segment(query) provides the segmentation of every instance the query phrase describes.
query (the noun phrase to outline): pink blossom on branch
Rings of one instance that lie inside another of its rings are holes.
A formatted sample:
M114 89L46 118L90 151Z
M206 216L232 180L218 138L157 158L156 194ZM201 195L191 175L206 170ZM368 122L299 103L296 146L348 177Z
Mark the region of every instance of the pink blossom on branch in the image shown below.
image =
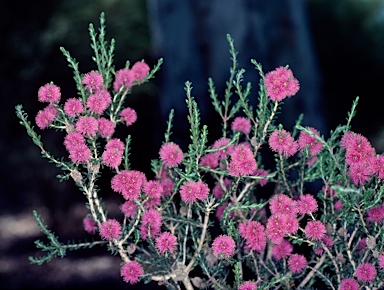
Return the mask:
M221 235L217 237L213 240L212 246L212 250L214 255L219 258L229 259L230 257L234 255L236 246L236 244L232 237L231 237L227 235Z
M356 268L356 270L355 275L359 281L367 283L374 281L377 275L377 272L374 265L368 262L366 262L361 264Z
M313 220L315 221L309 221L306 226L304 230L307 237L316 241L320 240L325 237L326 231L324 224L321 221L317 220Z
M257 284L254 282L250 281L246 281L239 285L238 290L257 290Z
M130 261L132 262L125 263L121 268L120 273L123 279L126 283L134 284L138 282L139 282L141 276L143 276L144 272L144 271L142 267L139 263L135 261Z
M175 250L178 243L177 244L177 239L175 235L169 232L162 232L156 239L156 249L158 250L160 254L164 254L167 252L173 253Z
M348 278L341 280L340 285L340 290L357 290L359 289L359 285L357 281L355 279L351 278Z
M292 137L290 133L283 129L279 130L280 129L276 129L276 130L272 132L269 138L268 142L271 149L271 150L280 154L287 158L288 157L292 156L296 153L298 149L298 145L297 143Z
M250 148L242 144L238 144L233 150L230 155L231 156L231 160L228 166L228 173L234 176L254 175L252 174L254 174L257 168L257 164L252 152Z
M133 81L138 81L144 79L148 74L150 70L149 66L144 62L140 61L141 62L136 62L132 67L131 69L133 77Z
M183 159L183 153L178 145L172 142L167 142L169 143L164 143L161 147L159 153L161 161L163 162L165 166L170 168L178 166L182 161Z
M289 258L288 263L288 267L291 272L295 273L299 273L303 271L307 265L307 261L305 257L303 255L299 254L292 254Z
M67 116L71 117L75 117L79 115L84 112L84 108L82 102L77 98L68 98L64 105L64 111Z
M231 124L231 128L232 130L241 132L247 135L250 133L251 129L251 124L250 120L244 117L236 117Z
M293 245L288 241L284 239L280 244L274 244L272 250L272 256L275 260L279 261L283 258L287 258L288 257L292 254L293 250Z
M41 102L48 102L52 104L57 103L60 101L61 96L60 87L57 86L51 83L48 83L43 86L40 87L38 91L38 100Z
M103 89L95 92L87 98L86 107L93 113L97 114L98 115L102 115L107 108L108 108L111 103L112 100L110 94L107 90Z
M85 74L82 79L82 84L85 85L86 90L89 92L94 92L99 90L102 89L103 83L103 78L101 74L99 72L95 71L92 71Z
M111 240L120 238L122 231L120 223L117 220L113 219L109 219L107 220L101 224L99 232L102 239L107 240Z
M126 126L130 126L137 121L137 114L135 110L129 107L124 109L120 112L120 116L124 122L125 122Z
M38 127L43 130L53 123L58 114L58 110L54 107L50 105L45 108L37 113L35 120Z
M314 156L320 153L323 147L323 144L314 137L310 135L310 134L304 131L301 131L298 140L299 149L303 151L308 145L310 156ZM315 135L319 135L318 131L310 126L310 131Z
M274 70L266 74L264 79L264 83L266 88L267 94L272 101L281 101L287 97L293 96L298 92L300 87L297 79L293 75L292 71L285 67L280 66Z

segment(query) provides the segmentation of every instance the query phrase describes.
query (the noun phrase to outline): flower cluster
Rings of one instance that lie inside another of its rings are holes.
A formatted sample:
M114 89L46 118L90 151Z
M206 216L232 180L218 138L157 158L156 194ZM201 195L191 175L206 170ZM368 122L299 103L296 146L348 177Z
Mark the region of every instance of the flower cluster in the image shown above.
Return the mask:
M38 90L38 100L48 105L36 114L35 123L39 129L53 128L65 132L64 143L69 158L57 158L47 151L21 107L17 107L18 116L42 154L64 171L60 180L72 178L85 197L88 212L83 221L85 233L94 235L94 242L61 244L58 239L42 222L40 217L34 213L39 225L48 237L50 244L37 243L47 256L30 259L32 263L41 264L55 257L62 257L67 249L78 249L101 245L122 259L120 274L123 280L128 283L155 281L172 289L237 289L242 290L307 288L318 284L320 289L380 289L384 287L384 186L384 155L378 154L367 138L351 130L351 121L356 112L357 99L353 104L345 125L339 125L326 140L316 128L302 126L300 117L292 131L277 122L276 116L283 105L283 100L298 93L300 86L291 69L282 66L264 74L260 64L252 60L261 77L259 91L255 93L241 85L244 71L238 67L233 41L229 36L230 52L235 65L231 70L227 90L221 100L210 79L209 94L215 109L222 119L222 135L210 141L207 126L202 126L197 105L191 94L191 83L186 83L191 139L185 148L172 141L172 111L169 118L164 140L151 163L153 173L145 173L135 169L130 162L130 136L125 140L116 137L115 128L121 123L131 127L138 119L135 109L126 105L135 86L145 83L159 68L161 62L151 70L144 60L116 71L112 66L113 46L107 47L103 32L98 35L90 25L91 40L96 54L97 69L81 75L74 60L64 49L64 54L75 71L75 79L79 97L66 99L62 106L60 86L48 82ZM110 188L103 195L111 194L121 200L111 216L100 196L102 191L97 184L99 177L109 170ZM257 108L252 108L247 100L252 97L259 98Z

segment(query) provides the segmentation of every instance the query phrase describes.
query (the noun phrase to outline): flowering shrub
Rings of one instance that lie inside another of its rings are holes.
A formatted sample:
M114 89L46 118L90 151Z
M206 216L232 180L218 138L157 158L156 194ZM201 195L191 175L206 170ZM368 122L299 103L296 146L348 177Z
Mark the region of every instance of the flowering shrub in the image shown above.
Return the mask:
M121 257L121 277L127 283L157 281L171 289L180 289L180 282L187 289L307 289L319 287L319 289L378 289L384 286L384 252L383 235L384 207L383 200L384 156L377 154L366 137L352 131L350 123L355 114L358 99L354 102L344 125L337 126L326 140L315 128L301 126L303 116L299 117L292 131L276 123L276 118L285 98L294 96L299 91L299 82L288 67L280 67L264 75L260 64L252 60L260 76L257 108L251 108L247 99L256 97L251 91L251 84L242 85L244 70L239 68L232 39L228 36L232 65L224 96L220 97L216 94L213 79L209 79L209 92L214 108L222 119L222 136L210 144L208 140L208 127L200 124L199 111L191 92L191 84L186 82L186 98L191 141L187 148L182 148L171 140L173 111L171 110L163 144L159 150L159 158L152 161L153 175L149 176L130 167L129 157L131 136L124 141L114 137L115 127L120 124L132 126L138 117L134 109L125 106L125 102L134 87L142 84L152 78L161 65L161 59L152 71L144 61L115 71L113 65L114 41L108 44L105 39L105 21L102 13L99 33L90 25L91 44L97 69L84 74L79 72L77 63L66 50L61 49L73 69L79 97L67 99L62 105L60 87L52 83L42 86L38 92L38 100L48 105L35 116L36 125L42 130L52 128L66 132L63 142L69 155L62 158L56 158L44 148L40 137L35 131L21 105L16 106L17 114L35 144L40 148L42 155L62 169L61 180L72 179L84 194L89 212L83 222L85 232L96 236L93 242L63 244L44 224L40 216L34 212L38 225L48 239L48 244L37 240L36 244L46 255L30 258L30 262L41 265L55 257L64 257L65 251L104 245L108 251ZM121 195L120 216L110 218L99 195L97 183L104 171L113 171L111 182L112 194ZM267 164L265 154L270 150L274 156L273 165ZM315 188L320 184L318 192L311 192L310 188Z

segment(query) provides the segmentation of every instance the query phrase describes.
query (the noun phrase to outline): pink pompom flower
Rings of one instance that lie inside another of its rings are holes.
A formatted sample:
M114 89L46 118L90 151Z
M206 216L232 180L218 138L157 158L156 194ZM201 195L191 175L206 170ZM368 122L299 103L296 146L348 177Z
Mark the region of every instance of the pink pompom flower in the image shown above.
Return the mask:
M140 233L143 240L145 240L150 236L153 238L157 236L160 233L162 221L162 217L160 212L158 210L154 209L149 209L143 213L142 220L140 228Z
M355 186L359 186L363 185L371 179L371 168L365 164L359 163L361 164L354 164L349 167L349 171L348 173L351 180Z
M276 130L272 132L269 138L268 142L271 149L271 150L280 154L287 158L288 157L292 156L296 153L298 149L298 145L297 143L292 137L290 133L283 129L280 130L276 129Z
M250 133L251 129L251 124L250 120L244 117L236 117L231 124L231 128L232 130L241 132L247 135Z
M307 264L307 260L306 259L303 255L299 254L293 254L289 257L288 262L288 267L291 272L295 273L299 273L303 271Z
M380 254L380 255L378 259L378 265L380 269L384 269L384 253Z
M222 160L226 158L233 150L234 146L232 145L228 145L231 140L227 138L220 138L213 143L212 148L213 149L218 149L224 147L224 148L217 151L213 153L216 157L218 160Z
M102 239L107 240L111 240L120 238L122 231L120 223L117 220L113 219L108 219L101 224L99 232Z
M38 91L38 100L41 102L48 102L52 104L54 103L58 103L60 100L61 96L60 87L57 86L52 83L48 83L43 86L40 87Z
M143 186L146 181L145 174L139 171L133 170L122 170L114 176L111 181L111 185L112 189L116 192L121 193L126 200L133 200L137 199L140 195Z
M304 131L301 131L298 140L299 149L303 151L308 145L310 156L314 156L320 153L323 147L323 144L314 137L312 136L308 133ZM310 127L310 131L315 135L319 135L318 131L314 128Z
M250 281L247 281L243 282L243 283L239 285L238 290L257 290L257 284L254 282Z
M102 117L97 120L98 122L98 132L102 138L109 138L114 134L115 128L115 124L111 121L103 117Z
M340 285L340 290L357 290L359 289L359 285L357 281L355 279L351 278L348 278L341 280Z
M272 101L281 101L287 97L293 96L298 92L300 87L297 79L293 75L292 71L285 67L280 66L274 70L266 74L264 79L264 83L266 88L267 94Z
M233 150L230 155L231 156L231 160L228 166L228 173L234 176L239 176L250 175L254 174L257 168L257 164L252 152L251 149L243 144L238 144Z
M131 69L133 77L133 81L138 81L144 79L148 74L150 70L149 66L144 62L140 61L141 62L136 62L132 67Z
M87 233L91 234L95 234L97 232L98 228L96 222L90 217L86 216L83 220L83 223L84 229Z
M129 107L124 109L120 112L120 116L122 119L126 124L126 126L130 126L131 125L135 122L136 122L137 118L137 114L135 110Z
M64 139L64 145L68 151L77 146L82 144L86 144L84 136L79 133L75 131L74 131L67 134Z
M85 74L82 79L82 84L85 85L86 90L90 92L94 92L99 90L102 89L103 83L103 78L101 74L99 72L95 71L92 71Z
M161 147L159 151L160 158L164 165L169 168L178 166L182 161L183 159L183 153L178 145L172 142L167 142L169 143L164 143Z
M306 226L304 230L307 237L316 241L318 241L325 237L326 231L326 229L324 225L321 221L317 220L313 220L315 221L309 221Z
M132 71L130 69L124 68L122 69L117 71L116 74L115 80L113 86L114 90L117 92L123 87L130 89L134 80L134 76Z
M107 108L108 108L111 103L111 98L110 94L107 90L103 89L95 92L87 98L86 107L93 113L97 114L98 115L102 115Z
M293 245L288 241L284 239L280 244L274 244L272 250L272 256L275 260L279 261L283 258L287 258L288 257L292 254L293 250Z
M84 112L84 108L82 102L77 98L68 98L64 105L64 111L67 116L72 117L72 118L77 116Z
M53 123L58 114L58 110L54 107L50 105L47 106L47 107L42 110L39 111L36 116L35 121L38 127L43 130Z
M76 131L88 137L95 137L98 131L98 120L91 116L82 116L84 117L80 117L78 121L75 124Z
M132 262L125 263L121 268L120 273L123 279L126 283L134 284L138 282L139 282L141 276L143 276L144 272L144 271L142 267L139 263L135 261L130 261Z
M68 150L70 160L74 163L86 163L90 160L91 156L91 152L87 145L85 144L78 144L78 145L73 147Z
M147 194L148 197L153 198L160 198L163 194L163 188L160 182L155 180L151 180L147 182L146 182L143 187L143 191Z
M186 203L192 203L198 200L203 200L207 198L209 193L209 188L207 184L202 181L196 181L198 182L191 181L187 181L186 183L180 186L180 195L182 200Z
M316 199L310 194L303 194L305 195L301 195L299 200L297 202L298 208L298 212L301 214L311 214L317 211L318 207Z
M217 258L221 258L228 259L232 256L233 256L235 252L236 244L232 237L231 237L227 235L221 235L217 237L213 241L212 245L212 249L213 253Z
M158 251L160 254L164 254L167 252L173 253L174 252L177 245L178 244L177 239L175 235L169 232L163 232L163 233L159 235L156 239L156 244L155 246Z
M272 214L291 214L296 215L298 211L297 202L291 199L291 198L284 194L275 194L270 200L269 202L269 206Z
M239 232L242 237L246 240L246 247L251 249L257 252L261 252L265 247L266 245L266 241L265 228L260 222L249 220L247 222L243 222L239 224Z
M368 283L374 281L377 275L377 270L376 272L375 266L368 262L366 262L361 264L356 268L356 272L355 274L358 280L362 282Z
M125 202L120 206L120 209L124 214L127 218L130 218L135 216L138 208L137 204L133 201L131 200L129 200Z
M367 220L371 222L380 223L380 224L383 223L384 219L384 205L379 205L367 210L367 216L368 214Z

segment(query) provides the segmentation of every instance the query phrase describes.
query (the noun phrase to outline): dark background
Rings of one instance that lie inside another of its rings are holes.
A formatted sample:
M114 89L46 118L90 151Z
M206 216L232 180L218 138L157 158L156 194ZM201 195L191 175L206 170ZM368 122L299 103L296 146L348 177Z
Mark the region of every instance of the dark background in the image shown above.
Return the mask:
M54 166L41 158L40 153L17 120L14 109L15 105L22 104L31 122L43 105L37 102L37 91L42 84L52 81L61 87L62 99L75 96L76 90L71 71L58 47L63 46L79 61L80 71L84 73L96 68L91 59L92 51L89 45L88 25L91 21L97 28L100 12L105 11L107 22L107 37L116 38L115 69L122 68L127 60L133 62L145 59L152 67L159 57L164 57L165 65L154 81L135 89L127 102L138 112L138 123L119 132L123 135L132 134L132 167L145 172L150 179L150 160L157 157L157 151L161 143L167 113L171 107L183 109L182 82L176 87L169 79L173 68L183 70L183 59L201 64L182 72L193 82L196 99L201 100L203 121L214 129L209 133L211 143L220 133L208 105L206 80L211 74L221 81L222 66L215 66L213 46L216 42L209 33L224 41L224 45L216 45L225 52L223 61L227 75L230 62L224 34L215 35L214 25L215 9L224 8L217 3L207 7L198 1L179 1L177 5L168 0L155 7L156 1L113 0L61 1L7 1L1 2L0 87L0 139L0 153L2 164L0 171L0 289L67 289L71 287L91 288L97 285L112 288L138 289L142 286L127 286L119 276L119 258L110 256L104 249L85 250L78 253L69 253L65 259L57 259L43 266L30 265L27 257L38 253L33 244L34 240L43 238L32 217L32 209L38 210L48 224L59 236L62 242L90 238L82 231L82 219L87 212L84 206L85 198L70 181L60 183L55 177L59 172ZM294 1L242 1L244 16L254 20L260 15L256 11L270 11L264 17L264 30L256 41L252 36L258 31L249 29L243 34L230 30L241 55L246 55L248 59L241 59L241 65L247 68L251 80L255 72L249 66L249 58L255 58L263 64L265 71L290 63L293 71L300 71L301 63L284 55L286 39L304 40L310 49L301 61L304 66L306 59L314 59L310 72L302 71L299 80L308 93L297 98L313 98L320 105L308 110L308 119L313 126L322 128L321 133L327 135L328 131L343 123L355 97L360 96L356 117L352 124L353 130L368 137L380 154L384 149L383 89L384 79L384 8L381 0L319 0L297 1L303 10L297 19L302 19L307 30L300 30L289 20L293 14L285 16L281 3L288 3L295 13ZM46 148L57 156L66 156L62 144L63 134L49 130L39 131ZM120 199L106 187L102 194L111 213L117 213ZM176 118L181 127L175 126L174 138L182 144L188 141L184 125L185 115L177 114ZM296 110L307 110L306 106L286 101L290 112L296 117ZM190 54L172 57L173 49L188 52L191 47L196 47ZM287 115L281 119L289 128L293 119ZM175 11L181 11L185 23L181 25ZM177 97L168 94L168 90L177 90ZM183 32L184 38L180 35L169 37L178 31ZM233 23L227 30L238 27ZM189 35L182 31L190 28ZM314 78L304 78L307 73ZM226 11L228 17L233 10ZM219 92L223 89L217 84Z

